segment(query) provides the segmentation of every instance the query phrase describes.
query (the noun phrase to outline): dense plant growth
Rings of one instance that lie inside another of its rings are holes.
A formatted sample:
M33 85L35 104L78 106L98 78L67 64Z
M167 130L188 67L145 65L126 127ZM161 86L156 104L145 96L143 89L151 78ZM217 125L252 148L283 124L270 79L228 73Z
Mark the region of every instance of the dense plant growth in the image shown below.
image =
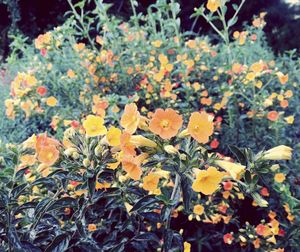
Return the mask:
M131 1L133 15L128 22L108 14L109 6L100 0L94 0L95 9L86 12L85 1L74 3L68 0L71 8L67 21L61 26L38 36L32 45L25 45L26 38L16 36L2 76L3 82L10 83L10 94L5 94L5 119L1 120L0 135L2 139L0 168L0 234L1 248L5 251L245 251L298 251L300 242L299 211L299 126L299 61L292 52L276 58L267 45L263 31L266 13L261 13L239 32L233 29L245 0L236 5L227 0L209 0L192 15L193 20L203 17L217 34L219 42L214 45L209 38L181 31L179 17L180 5L174 1L159 0L150 6L146 14L136 13L137 1Z

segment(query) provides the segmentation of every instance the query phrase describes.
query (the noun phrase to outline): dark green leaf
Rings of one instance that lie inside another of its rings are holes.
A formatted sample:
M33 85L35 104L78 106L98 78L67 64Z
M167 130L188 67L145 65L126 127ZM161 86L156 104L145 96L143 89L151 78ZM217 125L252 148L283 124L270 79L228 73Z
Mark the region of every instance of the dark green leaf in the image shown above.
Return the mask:
M241 150L237 147L233 145L228 145L228 146L230 150L236 157L241 164L245 165L247 160L246 159L246 158L242 150Z
M246 183L250 185L252 181L251 174L247 169L244 176Z
M164 251L170 251L172 246L172 242L174 233L174 231L170 229L166 229L168 230L165 230L164 235Z
M56 237L55 238L50 245L46 248L45 252L61 252L66 251L69 245L70 238L69 235L65 234L61 234Z
M191 181L187 176L183 175L181 177L181 187L183 195L183 201L184 207L186 211L189 211L190 207L190 203L192 196L193 190L192 192L191 186L192 182Z
M148 195L144 197L137 202L133 207L130 212L139 211L150 205L154 205L152 204L159 202L155 195Z

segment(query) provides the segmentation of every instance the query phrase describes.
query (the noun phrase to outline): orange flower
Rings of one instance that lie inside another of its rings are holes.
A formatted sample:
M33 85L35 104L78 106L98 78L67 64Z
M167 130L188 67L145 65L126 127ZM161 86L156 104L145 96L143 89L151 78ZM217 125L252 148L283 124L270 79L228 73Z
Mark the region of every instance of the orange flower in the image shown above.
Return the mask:
M141 164L144 159L145 159L146 155L144 154L140 154L139 156L135 157L131 155L124 156L122 160L122 167L127 173L129 177L135 180L139 180L142 174Z
M96 230L97 228L95 224L89 224L88 227L88 231L92 232Z
M45 134L38 135L35 141L33 137L33 140L35 144L35 148L37 151L38 152L43 148L46 146L54 145L56 147L60 145L60 143L55 139L51 138L47 136L47 133L43 133Z
M129 133L126 132L122 133L122 134L120 138L120 145L121 143L120 147L122 151L123 151L125 155L136 155L135 148L135 147L131 142L130 144L131 135Z
M271 121L276 121L279 117L279 115L277 111L271 111L267 114L267 118Z
M288 74L285 75L281 72L279 72L278 71L277 76L279 80L282 85L286 84L288 80Z
M289 103L288 104L288 100L283 100L280 102L280 106L283 108L284 108L288 107Z
M140 119L140 113L138 112L136 104L132 103L126 105L125 108L124 112L121 118L120 124L125 130L127 132L131 134L133 134L137 129Z
M190 135L200 143L207 143L209 140L209 135L210 137L213 133L214 127L213 128L213 123L209 115L205 112L195 112L191 114L188 125L188 131Z
M49 166L53 165L58 159L59 157L59 152L57 148L59 144L60 143L56 140L52 138L47 137L47 135L46 133L38 136L37 136L36 140L35 147L37 153L37 157L40 162Z
M159 175L154 173L152 173L148 174L148 175L144 177L143 182L143 189L147 190L148 191L152 191L156 190L157 187L159 182L160 177Z
M55 146L54 145L50 145L48 146L44 146L38 153L38 159L40 162L49 166L53 165L58 159L59 157L59 152Z
M158 135L162 138L165 139L169 139L173 137L177 134L179 130L182 126L183 121L182 116L178 114L175 110L171 109L167 109L165 110L161 109L157 109L154 114L153 117L150 122L149 127L150 131Z

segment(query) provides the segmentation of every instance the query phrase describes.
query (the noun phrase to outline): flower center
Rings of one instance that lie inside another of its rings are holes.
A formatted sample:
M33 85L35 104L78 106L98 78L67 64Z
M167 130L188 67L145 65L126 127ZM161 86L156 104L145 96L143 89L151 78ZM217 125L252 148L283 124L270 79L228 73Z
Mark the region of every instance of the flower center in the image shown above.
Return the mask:
M91 130L94 131L98 130L97 129L97 127L98 126L95 125L91 126Z
M162 120L160 124L163 129L164 127L164 129L169 127L169 123L170 124L168 120Z

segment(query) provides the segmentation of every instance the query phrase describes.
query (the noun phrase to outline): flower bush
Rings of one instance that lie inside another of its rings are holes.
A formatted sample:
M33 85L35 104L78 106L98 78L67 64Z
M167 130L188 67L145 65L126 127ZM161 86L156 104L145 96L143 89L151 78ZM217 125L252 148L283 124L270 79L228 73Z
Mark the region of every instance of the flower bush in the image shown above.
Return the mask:
M38 36L32 46L17 41L12 45L14 49L5 70L12 75L9 98L5 100L6 116L16 125L14 132L24 129L15 144L2 144L0 170L1 247L8 251L231 251L297 251L300 241L299 212L299 175L295 169L300 161L298 154L299 124L299 61L292 52L276 57L266 45L263 32L265 12L260 14L242 31L232 30L245 0L236 5L227 0L209 0L195 11L191 19L204 18L216 32L218 44L208 38L180 30L180 21L177 17L181 7L174 1L159 0L149 7L147 14L136 13L137 1L132 1L133 16L127 22L109 15L109 5L96 0L94 12L85 12L85 0L74 4L69 0L71 8L70 17L63 26ZM229 17L228 8L233 8L233 15Z

